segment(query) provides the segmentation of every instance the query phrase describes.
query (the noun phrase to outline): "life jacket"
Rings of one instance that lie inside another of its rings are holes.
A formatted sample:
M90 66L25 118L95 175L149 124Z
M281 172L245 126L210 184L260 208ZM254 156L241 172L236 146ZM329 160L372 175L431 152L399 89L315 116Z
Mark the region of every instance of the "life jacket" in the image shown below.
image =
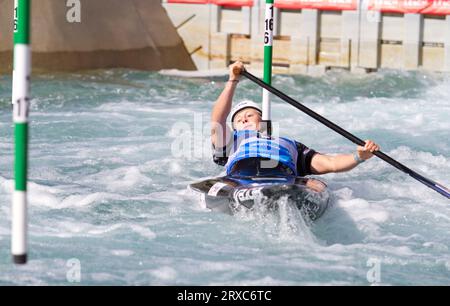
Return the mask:
M241 130L233 132L233 145L231 149L227 164L225 164L227 175L231 175L233 171L233 167L239 162L248 159L253 159L257 158L261 159L268 160L266 164L260 164L268 168L277 166L279 164L289 169L293 175L297 175L297 159L298 155L297 146L295 141L284 137L276 138L270 138L266 137L257 131L249 130Z

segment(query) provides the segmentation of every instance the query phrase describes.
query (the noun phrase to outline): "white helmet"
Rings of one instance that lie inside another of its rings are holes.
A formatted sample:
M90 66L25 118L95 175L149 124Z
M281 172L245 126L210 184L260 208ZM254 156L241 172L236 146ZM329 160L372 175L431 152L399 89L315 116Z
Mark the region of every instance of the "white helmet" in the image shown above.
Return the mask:
M261 109L257 103L248 100L244 100L244 101L238 103L231 111L231 122L233 122L234 118L237 113L243 109L247 108L251 108L255 109L261 113L262 115L262 113Z

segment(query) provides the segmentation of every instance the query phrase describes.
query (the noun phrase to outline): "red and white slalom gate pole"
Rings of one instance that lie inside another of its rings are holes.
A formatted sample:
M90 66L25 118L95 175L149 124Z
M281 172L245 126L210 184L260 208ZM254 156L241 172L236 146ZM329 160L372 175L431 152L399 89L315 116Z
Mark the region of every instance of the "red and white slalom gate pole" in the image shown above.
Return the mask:
M14 0L14 51L13 84L12 97L15 145L14 171L15 187L12 203L12 241L11 250L14 263L19 264L25 264L27 261L27 191L28 135L29 91L31 68L31 53L29 44L30 40L30 0Z

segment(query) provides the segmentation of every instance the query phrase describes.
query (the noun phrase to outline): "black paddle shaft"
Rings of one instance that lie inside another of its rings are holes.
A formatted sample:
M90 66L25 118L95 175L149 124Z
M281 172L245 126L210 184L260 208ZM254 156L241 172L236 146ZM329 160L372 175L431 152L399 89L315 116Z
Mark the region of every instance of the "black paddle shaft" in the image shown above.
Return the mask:
M336 132L343 136L357 145L364 146L365 142L317 113L275 88L245 70L242 70L241 74L248 78L248 79L262 87L286 102L310 116ZM450 199L450 192L447 188L427 178L426 178L402 164L380 151L375 151L373 154L388 163L429 187Z

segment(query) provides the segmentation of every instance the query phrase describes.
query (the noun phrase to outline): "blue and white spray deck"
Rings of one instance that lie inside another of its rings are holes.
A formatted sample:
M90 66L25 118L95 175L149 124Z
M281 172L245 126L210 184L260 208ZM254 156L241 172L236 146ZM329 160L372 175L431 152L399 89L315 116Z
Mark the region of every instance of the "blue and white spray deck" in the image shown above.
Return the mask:
M448 285L450 276L450 208L447 199L375 157L350 172L321 175L332 196L330 206L318 220L307 226L296 207L287 202L279 204L281 209L274 213L244 212L232 216L207 210L187 189L187 185L202 178L220 176L223 169L212 162L209 120L212 106L224 85L225 77L194 79L170 77L152 73L124 70L109 70L87 73L33 75L32 87L28 192L29 215L28 264L18 268L10 262L10 212L14 188L11 104L11 75L0 75L0 285L72 285L70 259L79 259L82 285L108 284L123 285L367 285L374 283L389 285ZM355 75L343 72L329 72L323 78L277 75L271 80L274 86L360 137L376 140L387 154L425 175L448 186L450 169L450 75L383 71L375 74ZM295 139L322 153L352 153L356 146L278 99L272 98L272 116L279 127L279 135ZM261 101L261 88L243 78L236 93L236 101L247 99ZM379 278L368 272L380 270ZM177 149L186 139L184 151Z

